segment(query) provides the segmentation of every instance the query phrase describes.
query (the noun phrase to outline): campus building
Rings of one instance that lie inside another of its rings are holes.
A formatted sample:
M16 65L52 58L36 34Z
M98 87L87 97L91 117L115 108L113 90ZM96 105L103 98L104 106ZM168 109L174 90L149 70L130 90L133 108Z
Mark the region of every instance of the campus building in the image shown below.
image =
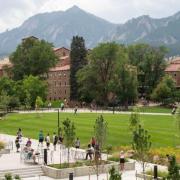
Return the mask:
M55 48L53 49L55 54L58 56L58 61L55 67L49 69L48 77L47 75L48 91L47 100L51 101L52 100L62 100L66 99L68 102L70 98L70 55L70 50L64 47L60 47L62 48ZM0 77L5 76L9 76L11 75L7 74L7 68L12 67L12 65L9 60L9 58L7 58L0 61Z
M56 67L50 69L48 75L48 80L47 78L48 84L48 94L47 99L50 100L60 100L64 99L69 100L70 96L70 50L66 48L62 47L63 48L55 48L54 51L56 55L57 55L59 59L57 65L56 63Z
M178 57L170 61L166 69L165 68L165 73L172 76L173 79L175 80L177 88L179 88L180 86L180 57Z

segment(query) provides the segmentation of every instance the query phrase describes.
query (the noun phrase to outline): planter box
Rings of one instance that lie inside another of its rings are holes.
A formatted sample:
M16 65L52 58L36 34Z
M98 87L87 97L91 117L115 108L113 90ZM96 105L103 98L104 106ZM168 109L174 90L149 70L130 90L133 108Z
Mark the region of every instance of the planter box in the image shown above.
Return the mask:
M0 149L0 154L9 154L10 153L10 149L2 149L1 151Z
M152 180L154 177L150 175L145 174L145 176L146 180ZM143 179L144 178L144 174L138 173L137 172L136 177ZM158 177L158 180L163 180L163 178L162 177Z
M96 174L96 170L95 166L84 166L72 168L58 169L47 166L43 166L42 168L45 175L52 178L58 179L62 179L67 178L69 177L69 173L73 173L74 175L74 177L83 176L91 175ZM113 166L118 170L119 170L119 163L113 162L113 163L102 165L99 166L99 174L106 173L108 173L110 168ZM126 163L125 164L125 170L135 170L135 162L128 162Z

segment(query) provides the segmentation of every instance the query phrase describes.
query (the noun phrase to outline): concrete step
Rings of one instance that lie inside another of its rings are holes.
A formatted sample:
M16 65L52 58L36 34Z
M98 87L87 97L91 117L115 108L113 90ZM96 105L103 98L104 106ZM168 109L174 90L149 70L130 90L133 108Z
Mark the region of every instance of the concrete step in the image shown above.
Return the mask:
M33 177L37 176L36 177L44 175L43 171L42 170L41 166L32 166L34 167L30 167L18 169L1 170L0 171L0 180L4 178L4 175L8 173L12 174L13 175L11 176L18 175L22 178Z

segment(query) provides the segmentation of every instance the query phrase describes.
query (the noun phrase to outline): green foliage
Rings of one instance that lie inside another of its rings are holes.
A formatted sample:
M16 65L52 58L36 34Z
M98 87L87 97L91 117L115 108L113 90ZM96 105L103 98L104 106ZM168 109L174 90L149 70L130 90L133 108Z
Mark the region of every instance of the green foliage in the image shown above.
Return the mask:
M179 180L180 179L180 175L179 170L180 170L178 166L176 161L176 157L175 156L171 156L170 158L169 156L169 165L168 169L169 173L167 179L170 180Z
M29 76L24 78L22 83L23 89L25 96L24 100L25 99L27 104L33 107L35 106L36 99L39 95L43 100L45 100L47 91L47 83L44 81L43 81L39 79L41 78L37 77L31 75Z
M71 51L70 55L71 59L70 79L70 85L71 83L70 90L70 96L71 100L77 100L79 99L78 92L78 87L76 73L77 75L78 70L82 69L87 63L87 51L85 46L85 42L83 38L84 37L74 36L72 40L71 47Z
M88 65L87 65L82 69L77 74L79 86L79 91L82 99L85 100L91 101L94 99L99 103L105 105L108 103L108 96L110 92L110 85L112 80L114 76L114 68L116 67L119 47L116 43L102 43L96 47L90 52L89 57Z
M44 106L42 105L44 104L42 98L38 96L37 96L35 104L37 109Z
M146 98L149 98L152 91L156 86L164 74L164 70L166 66L165 58L166 52L167 54L167 49L163 47L158 47L160 48L154 47L149 46L151 45L143 44L137 44L135 45L130 45L128 48L128 50L129 60L132 65L137 66L138 78L139 85L141 88L142 94L143 92L146 96Z
M94 133L97 144L98 143L100 150L101 152L103 148L106 143L107 138L107 134L108 126L107 121L105 121L102 115L96 119L94 127Z
M0 150L5 148L5 143L0 141Z
M74 144L75 139L76 137L75 126L73 122L67 118L67 119L63 121L64 138L64 143L65 145L68 149L68 165L69 163L69 152L70 146L71 148Z
M4 110L2 111L7 111L7 110L9 106L10 100L10 95L9 97L5 91L2 91L0 95L0 109Z
M143 170L144 173L145 171L145 162L149 161L148 160L148 153L151 147L151 137L148 133L148 131L143 129L141 125L139 125L139 126L133 133L133 141L132 145L133 149L135 152L136 157L138 160L142 162Z
M110 176L109 180L119 180L123 179L121 178L121 174L119 174L118 170L117 172L114 166L112 166L112 167L109 171Z
M12 72L13 70L13 75L15 80L22 80L25 76L34 75L32 76L37 76L42 75L48 73L49 69L49 68L54 67L57 61L57 57L53 51L53 45L43 40L39 40L30 38L26 38L17 48L16 51L11 54L10 59L10 60L13 65Z
M160 102L166 105L167 104L174 103L175 99L175 92L174 94L176 87L175 83L171 76L166 75L166 76L163 77L163 78L154 90L151 97L153 98L151 99L158 101L156 102Z
M130 125L130 130L135 131L138 127L140 123L140 117L139 112L137 108L134 108L131 114L129 119L130 123L129 127Z
M21 179L19 175L15 175L14 178L14 179L18 180L22 180Z
M136 101L138 94L137 89L138 85L137 76L137 70L135 66L130 65L125 62L121 63L118 69L117 76L114 82L115 84L113 87L114 90L115 88L115 94L116 94L119 101L124 105L127 110L128 106L128 103L132 103Z
M5 180L13 180L12 175L10 173L6 173L8 174L5 174Z

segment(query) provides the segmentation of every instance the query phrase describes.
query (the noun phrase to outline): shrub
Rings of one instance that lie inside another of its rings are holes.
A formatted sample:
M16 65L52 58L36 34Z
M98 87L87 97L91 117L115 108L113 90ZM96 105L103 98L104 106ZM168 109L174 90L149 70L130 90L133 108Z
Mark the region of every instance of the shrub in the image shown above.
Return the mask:
M14 178L14 179L18 180L22 180L21 179L19 175L15 175Z
M13 180L12 175L10 173L6 173L8 174L5 174L5 180Z
M5 143L0 141L0 150L5 148Z
M109 171L110 176L109 180L121 180L121 174L119 174L118 170L117 172L114 166L112 166L112 167Z
M158 177L167 178L168 174L168 172L164 171L159 171L158 169ZM145 172L147 173L145 174L153 176L154 174L152 170L149 170Z

